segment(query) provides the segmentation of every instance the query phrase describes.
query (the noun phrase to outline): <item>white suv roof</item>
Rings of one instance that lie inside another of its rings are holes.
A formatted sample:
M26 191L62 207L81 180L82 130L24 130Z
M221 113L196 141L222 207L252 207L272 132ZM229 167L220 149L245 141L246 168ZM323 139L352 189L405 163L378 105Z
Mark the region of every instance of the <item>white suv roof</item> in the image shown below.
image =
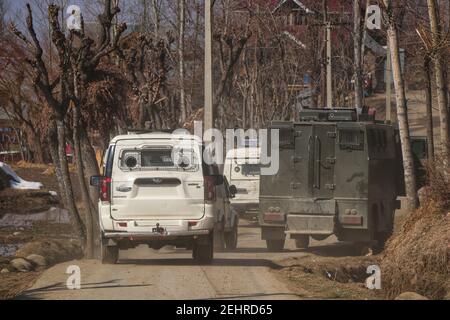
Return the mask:
M113 144L120 140L169 140L173 139L177 140L194 141L199 142L197 143L202 144L202 140L197 136L185 134L176 134L156 132L154 133L134 134L117 136L112 139L111 143Z

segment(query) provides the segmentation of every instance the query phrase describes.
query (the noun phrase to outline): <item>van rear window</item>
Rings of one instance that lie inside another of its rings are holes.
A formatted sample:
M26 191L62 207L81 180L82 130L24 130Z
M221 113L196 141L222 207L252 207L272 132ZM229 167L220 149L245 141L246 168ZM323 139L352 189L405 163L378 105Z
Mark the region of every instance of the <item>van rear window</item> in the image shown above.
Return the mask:
M232 179L242 179L255 178L260 176L261 172L261 164L250 164L246 163L248 164L235 164L232 169L232 174L231 172Z
M174 166L174 162L172 159L172 150L147 150L141 152L141 166L144 167L172 167Z

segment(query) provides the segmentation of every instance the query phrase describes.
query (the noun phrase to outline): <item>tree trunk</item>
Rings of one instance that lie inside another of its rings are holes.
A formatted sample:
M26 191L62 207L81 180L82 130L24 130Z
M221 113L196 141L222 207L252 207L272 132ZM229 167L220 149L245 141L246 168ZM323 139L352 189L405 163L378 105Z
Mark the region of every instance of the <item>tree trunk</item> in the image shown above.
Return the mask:
M85 181L86 185L89 186L89 181L91 176L98 176L100 172L95 152L86 134L86 131L81 127L80 133L81 149L84 169ZM94 257L100 257L100 251L101 239L100 226L98 212L99 191L98 188L89 188L90 201L93 225L93 247Z
M156 38L159 38L160 29L161 19L161 14L159 6L157 0L152 0L153 21L154 23L154 31Z
M91 201L88 189L86 185L85 178L82 156L80 138L80 121L79 106L73 106L73 134L74 150L74 154L77 170L77 174L81 193L84 205L85 213L85 222L86 238L85 257L88 259L92 259L94 254L93 221L93 215L91 209Z
M96 176L100 175L99 163L98 165L95 151L90 141L87 136L86 131L81 127L80 132L80 137L82 157L83 161L86 185L89 185L90 177L92 176ZM99 193L97 188L90 188L89 192L90 196L91 203L96 207L99 197Z
M181 125L185 124L187 117L187 113L185 91L185 87L184 83L185 75L185 64L184 59L185 43L184 45L185 39L185 0L179 0L179 43L178 47L179 63L180 90L180 98L181 120Z
M407 103L403 76L401 67L399 49L398 36L398 32L392 6L391 5L391 0L383 0L387 9L388 21L388 37L390 48L396 97L397 109L397 114L399 127L403 158L404 171L408 210L412 211L417 208L418 204L417 188L413 156L411 145L407 108Z
M86 246L86 231L82 220L75 204L75 200L72 186L70 178L70 174L66 154L66 130L64 122L62 119L57 119L56 122L57 131L58 147L58 155L62 181L65 191L67 209L69 210L75 230L81 241L83 246Z
M48 141L49 149L51 157L55 170L55 176L56 174L59 190L59 197L62 202L63 207L68 208L67 201L66 191L63 182L62 173L59 159L58 146L58 141L56 124L55 120L51 120L48 133Z
M433 106L432 97L432 92L431 69L431 61L429 56L425 56L424 61L425 88L426 104L426 118L427 140L427 147L429 163L432 164L434 161L435 156L434 147L433 115L432 110Z
M441 25L438 17L436 1L434 0L428 0L428 10L432 35L433 51L435 52L433 59L435 70L436 81L437 89L438 105L440 117L440 125L441 145L444 164L447 169L449 165L450 151L449 131L448 104L447 85L445 79L446 64L444 58L442 50L437 49L441 44L442 35L441 34Z
M355 108L363 108L363 97L362 74L362 64L361 57L362 59L361 48L361 21L360 0L353 0L354 10L354 35L353 33L354 41L354 79L355 83L354 87L355 91Z
M35 134L34 141L34 147L33 145L34 153L34 159L33 159L35 163L44 163L44 155L41 141L40 140L40 135L36 134L36 132L33 132L34 136Z

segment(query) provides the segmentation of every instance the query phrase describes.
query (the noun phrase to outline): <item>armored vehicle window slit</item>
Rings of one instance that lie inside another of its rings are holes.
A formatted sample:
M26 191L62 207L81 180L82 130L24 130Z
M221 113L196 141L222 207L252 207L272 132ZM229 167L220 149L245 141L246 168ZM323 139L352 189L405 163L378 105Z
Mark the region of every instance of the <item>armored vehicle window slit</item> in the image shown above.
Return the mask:
M277 127L270 129L273 130L279 130L279 145L280 149L294 149L295 146L294 141L294 131L292 127L282 127L276 128ZM268 137L269 143L269 147L271 144L271 132Z
M359 130L347 129L343 129L339 131L339 144L341 149L358 150L363 150L364 148L364 132Z

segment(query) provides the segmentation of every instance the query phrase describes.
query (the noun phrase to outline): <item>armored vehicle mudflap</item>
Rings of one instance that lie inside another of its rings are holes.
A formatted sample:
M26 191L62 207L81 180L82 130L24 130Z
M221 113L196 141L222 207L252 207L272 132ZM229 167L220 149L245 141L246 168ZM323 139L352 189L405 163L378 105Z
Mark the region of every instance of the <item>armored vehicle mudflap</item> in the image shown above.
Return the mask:
M285 233L288 235L330 235L334 233L335 225L335 221L337 209L337 205L335 200L320 200L314 201L304 200L296 202L294 213L293 211L289 212L286 219L286 229Z

